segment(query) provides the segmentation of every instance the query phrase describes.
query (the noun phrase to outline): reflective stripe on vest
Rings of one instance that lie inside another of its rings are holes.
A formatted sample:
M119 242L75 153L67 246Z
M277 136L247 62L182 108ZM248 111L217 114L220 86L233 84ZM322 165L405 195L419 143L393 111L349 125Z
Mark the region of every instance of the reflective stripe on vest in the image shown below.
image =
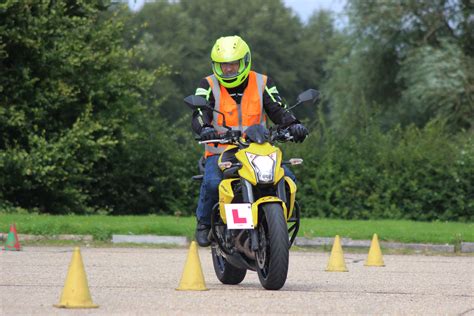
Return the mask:
M263 103L263 94L267 79L267 76L251 71L249 74L248 85L244 91L240 104L237 104L230 96L225 88L221 87L215 75L208 76L207 79L211 87L215 102L214 109L222 112L226 115L226 124L233 130L239 130L243 133L250 125L257 124L266 125L266 118L264 114ZM228 130L221 125L222 115L213 111L213 125L217 132L223 133ZM227 145L219 145L217 146L205 144L206 156L222 153ZM247 113L243 115L241 106L245 106L246 112L252 111L252 114ZM259 115L259 121L251 118ZM259 103L255 105L256 97L258 97ZM234 113L234 103L236 106L237 113ZM237 114L237 121L235 115L235 114Z

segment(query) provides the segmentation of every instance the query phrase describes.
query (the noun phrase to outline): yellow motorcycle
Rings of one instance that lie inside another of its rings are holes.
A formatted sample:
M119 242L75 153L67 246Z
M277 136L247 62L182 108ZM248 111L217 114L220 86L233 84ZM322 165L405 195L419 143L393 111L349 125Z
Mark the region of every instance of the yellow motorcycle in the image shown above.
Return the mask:
M219 200L213 208L211 218L211 245L213 264L217 278L224 284L239 284L245 277L247 270L257 271L261 285L267 290L278 290L285 284L289 265L289 250L297 235L300 223L300 209L295 197L297 189L295 182L284 173L283 165L297 165L302 163L302 159L296 157L283 162L282 153L275 143L293 140L286 126L274 126L269 130L261 125L252 125L246 129L244 135L239 131L226 126L224 114L210 107L204 98L194 95L184 98L185 103L193 110L209 108L223 116L223 127L227 128L227 132L217 139L199 142L203 144L208 143L228 144L225 150L219 157L219 166L223 173L223 178L219 186ZM312 88L298 95L297 103L287 111L306 101L317 102L320 93ZM202 175L192 177L197 180L202 179Z

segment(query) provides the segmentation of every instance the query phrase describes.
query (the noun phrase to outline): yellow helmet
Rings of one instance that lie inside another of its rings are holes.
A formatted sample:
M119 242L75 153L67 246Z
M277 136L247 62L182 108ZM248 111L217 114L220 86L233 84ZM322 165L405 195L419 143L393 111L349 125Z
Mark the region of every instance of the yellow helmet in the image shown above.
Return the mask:
M249 47L245 41L238 36L228 36L219 38L214 45L211 52L212 68L214 74L222 85L227 88L232 88L238 86L245 81L249 74L251 66L251 56ZM239 61L239 68L237 73L229 75L224 74L220 64L236 62Z

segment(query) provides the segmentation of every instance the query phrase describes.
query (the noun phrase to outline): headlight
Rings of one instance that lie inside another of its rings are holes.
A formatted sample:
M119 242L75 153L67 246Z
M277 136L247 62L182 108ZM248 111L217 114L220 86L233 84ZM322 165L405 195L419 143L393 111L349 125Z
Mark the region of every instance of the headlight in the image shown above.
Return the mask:
M252 154L247 152L246 154L256 174L257 182L264 183L270 183L274 181L274 173L277 156L277 151L269 155L265 156Z

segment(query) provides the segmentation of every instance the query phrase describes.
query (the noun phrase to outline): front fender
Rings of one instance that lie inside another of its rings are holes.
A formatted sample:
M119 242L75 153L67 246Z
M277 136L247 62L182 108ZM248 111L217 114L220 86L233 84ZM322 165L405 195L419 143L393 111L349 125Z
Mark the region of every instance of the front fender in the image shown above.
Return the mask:
M285 219L289 218L287 217L288 214L286 205L282 200L277 197L271 196L267 196L259 199L253 203L251 207L252 211L252 215L254 226L255 227L257 226L258 222L258 215L259 207L261 204L270 203L280 203L283 209Z

